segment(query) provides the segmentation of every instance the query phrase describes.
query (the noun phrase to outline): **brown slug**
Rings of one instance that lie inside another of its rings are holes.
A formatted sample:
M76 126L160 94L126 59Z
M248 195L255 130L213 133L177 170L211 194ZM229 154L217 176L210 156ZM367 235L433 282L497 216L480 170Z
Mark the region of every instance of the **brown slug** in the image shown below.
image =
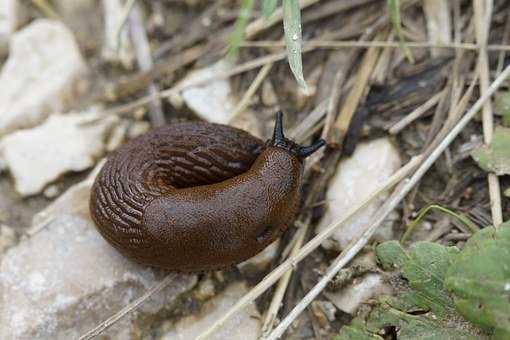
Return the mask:
M130 141L111 154L96 179L91 191L90 204L91 215L101 235L122 254L139 263L176 271L189 272L220 269L243 261L257 254L282 234L293 221L298 210L304 159L325 144L323 139L308 147L301 147L283 136L282 115L279 111L276 121L273 138L265 144L259 139L241 130L229 126L199 122L181 123L160 127Z

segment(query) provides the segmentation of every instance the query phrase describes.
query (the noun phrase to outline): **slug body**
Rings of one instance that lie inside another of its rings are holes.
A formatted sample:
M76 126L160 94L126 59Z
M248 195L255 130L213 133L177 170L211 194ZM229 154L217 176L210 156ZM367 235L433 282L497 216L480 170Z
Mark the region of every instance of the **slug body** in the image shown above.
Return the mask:
M275 129L275 137L266 145L260 140L243 131L223 125L191 122L165 126L154 130L127 143L111 155L97 177L92 189L90 204L91 215L101 235L121 253L139 263L176 271L190 272L220 269L243 261L257 254L283 233L293 221L299 206L304 157L322 146L323 142L307 148L302 148L283 137L280 113Z

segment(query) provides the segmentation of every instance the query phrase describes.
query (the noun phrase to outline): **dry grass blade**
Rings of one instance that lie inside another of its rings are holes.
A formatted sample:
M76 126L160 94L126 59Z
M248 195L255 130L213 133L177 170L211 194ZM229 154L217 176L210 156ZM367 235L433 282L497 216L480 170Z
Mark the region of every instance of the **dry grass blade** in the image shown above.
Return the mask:
M370 48L374 47L383 48L399 48L400 46L397 42L387 41L349 41L313 40L308 40L303 42L303 47L310 48L325 48L329 49L350 48ZM421 48L430 49L430 48L443 49L477 50L478 46L476 44L468 43L452 43L446 44L426 42L407 42L406 45L409 48ZM240 47L255 47L264 48L285 47L284 43L279 41L263 40L257 41L247 41L240 44ZM493 52L510 51L510 45L502 44L492 44L487 46L487 50Z
M482 94L486 94L489 84L490 74L488 58L486 47L490 26L493 4L492 0L473 0L475 23L475 28L477 40L480 47L478 59L478 71L480 78L480 89ZM493 224L496 227L503 223L501 200L501 190L498 177L492 173L488 173L488 179L489 191ZM492 105L489 101L484 105L482 114L484 141L487 146L491 143L494 129Z
M43 14L47 17L53 19L59 19L59 15L57 13L53 8L50 3L49 3L45 0L32 0L32 2L36 7L40 9Z
M354 85L347 96L335 123L335 127L340 133L340 139L339 144L343 145L343 140L346 134L354 114L359 104L367 90L369 88L368 83L373 70L379 58L380 53L380 49L370 47L364 56L358 68L358 73L355 77Z
M146 300L163 289L171 283L175 277L175 274L169 274L161 281L152 287L148 290L141 296L137 299L125 307L120 311L103 322L96 327L80 337L79 340L89 340L95 338L122 318L136 309Z
M151 95L140 98L130 103L123 105L121 105L105 111L105 115L118 115L127 113L137 108L148 104L155 98L167 98L174 95L179 92L188 88L204 85L213 81L221 79L225 79L241 73L243 73L258 67L271 63L285 59L286 55L286 52L282 52L258 58L239 65L234 67L230 70L207 78L184 84L174 86L163 91L156 95Z
M246 109L249 105L251 99L269 73L272 68L274 64L272 63L268 63L262 67L254 80L250 85L248 89L245 93L242 98L234 109L231 115L231 121Z
M495 80L485 94L482 95L479 99L433 151L423 162L409 179L404 180L395 190L391 196L385 203L376 213L361 237L350 244L345 251L342 252L329 267L327 272L323 277L295 307L273 332L265 339L272 340L279 338L296 318L314 299L324 288L327 284L365 245L381 223L388 215L393 210L421 179L437 159L458 135L473 118L496 91L510 74L510 66L508 66L496 80Z
M346 217L341 220L331 224L320 233L313 238L300 249L295 256L290 257L276 268L269 274L225 313L223 317L215 322L210 328L200 335L197 339L205 339L215 332L219 328L239 310L251 303L265 291L275 283L281 277L288 271L295 267L300 261L321 245L323 241L330 237L335 231L355 214L368 205L374 199L391 188L407 176L410 171L415 168L421 159L421 157L415 157L392 176L383 183L365 200L357 206L352 208L346 215Z
M140 8L133 2L131 10L126 13L129 13L128 19L130 35L135 51L137 61L139 68L142 72L146 72L154 68L149 40L144 26ZM165 120L161 101L159 99L155 99L149 103L149 114L150 119L153 126L160 126L165 124ZM150 95L156 97L159 90L157 86L153 81L148 86L147 91ZM119 38L120 36L120 30L119 32Z
M444 93L443 90L432 97L423 104L418 107L398 122L389 128L389 133L393 135L397 134L401 131L407 126L420 117L437 104L440 100Z
M262 338L268 335L271 331L273 327L276 320L277 314L280 307L287 288L292 274L292 270L288 270L279 281L276 289L273 296L270 306L266 312L262 328ZM301 225L299 230L295 235L295 241L289 256L291 257L295 256L301 247L303 243L309 227L308 223Z

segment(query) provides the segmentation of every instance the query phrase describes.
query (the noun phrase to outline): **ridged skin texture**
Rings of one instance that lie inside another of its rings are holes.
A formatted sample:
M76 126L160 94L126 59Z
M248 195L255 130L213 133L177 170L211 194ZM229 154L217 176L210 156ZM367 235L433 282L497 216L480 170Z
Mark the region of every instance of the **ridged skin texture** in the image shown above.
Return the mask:
M266 147L262 141L243 131L227 126L205 123L190 122L170 125L156 129L127 143L110 156L93 185L90 201L91 215L99 231L105 239L124 255L140 263L175 271L190 272L213 270L241 262L255 255L280 236L292 222L298 209L302 171L302 161L289 151L275 147Z

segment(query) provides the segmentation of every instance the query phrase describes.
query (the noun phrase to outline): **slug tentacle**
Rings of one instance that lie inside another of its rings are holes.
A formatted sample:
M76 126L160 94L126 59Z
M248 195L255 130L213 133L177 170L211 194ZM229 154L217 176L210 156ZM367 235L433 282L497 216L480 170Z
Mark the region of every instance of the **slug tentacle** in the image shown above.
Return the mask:
M143 264L184 272L212 270L240 262L258 253L283 233L293 221L299 206L303 166L301 161L324 144L320 141L309 147L302 147L285 138L282 126L282 114L278 113L273 139L266 144L245 132L228 126L205 123L181 123L158 128L127 143L111 155L96 179L91 193L90 206L91 215L99 231L109 243L126 256Z
M289 139L285 138L283 130L283 113L279 110L276 115L275 124L272 140L268 141L268 145L281 148L286 150L298 156L299 158L304 159L309 156L315 152L323 146L326 145L326 141L324 139L320 139L313 144L309 146L304 147L299 145L293 141Z

